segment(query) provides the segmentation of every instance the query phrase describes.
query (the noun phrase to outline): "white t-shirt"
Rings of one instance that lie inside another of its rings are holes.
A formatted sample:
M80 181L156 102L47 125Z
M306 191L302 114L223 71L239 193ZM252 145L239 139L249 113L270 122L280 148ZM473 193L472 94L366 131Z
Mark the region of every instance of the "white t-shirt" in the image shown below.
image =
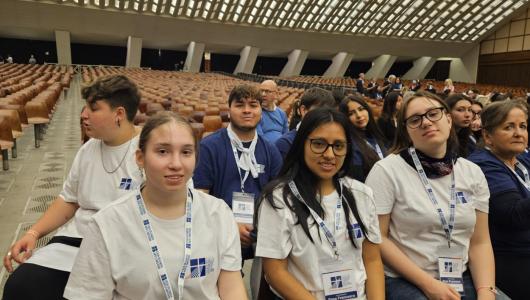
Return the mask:
M288 271L310 292L318 299L324 299L323 287L321 273L319 266L319 260L333 258L334 254L332 248L325 237L323 232L318 233L319 227L314 222L312 216L308 217L309 230L314 242L313 244L297 221L296 215L285 204L280 187L273 191L273 198L279 209L274 209L266 199L259 208L258 235L256 251L256 256L278 259L288 259ZM365 235L355 239L356 249L352 244L348 235L343 210L341 214L341 230L334 231L336 202L339 196L336 191L323 197L322 202L325 214L324 223L334 234L341 259L353 261L354 281L358 288L358 299L365 299L365 289L366 273L362 258L362 245ZM369 241L376 244L381 242L380 232L371 189L358 181L348 178L344 178L342 187L350 189L354 196L358 211L363 223L367 227ZM350 211L350 220L351 224L359 223ZM290 197L288 201L293 201Z
M55 236L63 236L81 238L85 235L86 229L91 216L112 201L121 197L129 191L134 189L142 183L141 173L135 159L135 152L138 148L139 137L135 136L130 142L126 142L121 145L112 147L104 144L100 139L90 139L79 149L73 162L68 176L63 185L63 189L59 196L67 202L79 204L79 208L70 222L60 228ZM69 272L79 248L58 243L54 243L39 249L27 262ZM103 167L102 161L108 171L113 171L116 167L120 166L114 173L108 174Z
M434 277L438 277L438 247L447 246L447 240L438 214L425 189L415 168L411 166L399 155L391 154L374 165L366 180L366 184L374 189L374 196L378 215L390 214L389 232L388 236L416 265ZM455 226L452 232L452 244L460 245L464 249L463 258L465 264L463 271L467 270L469 244L476 222L476 209L488 214L489 202L489 189L484 175L479 167L473 163L463 158L458 158L454 166L455 184L457 195L457 202L455 216ZM445 219L449 221L449 211L451 174L443 177L429 180L437 200L444 213ZM390 268L385 265L385 274L392 277L400 276Z
M94 215L82 244L65 290L64 296L68 299L146 299L166 299L136 203L136 192L131 192ZM193 190L192 219L192 244L190 265L186 273L183 299L219 299L217 282L221 270L236 271L241 270L241 254L238 228L231 211L224 201L197 190ZM178 298L177 278L182 266L184 251L184 236L185 216L172 220L164 220L148 214L158 247L169 277L175 298ZM197 277L191 278L190 268L204 267L204 272Z

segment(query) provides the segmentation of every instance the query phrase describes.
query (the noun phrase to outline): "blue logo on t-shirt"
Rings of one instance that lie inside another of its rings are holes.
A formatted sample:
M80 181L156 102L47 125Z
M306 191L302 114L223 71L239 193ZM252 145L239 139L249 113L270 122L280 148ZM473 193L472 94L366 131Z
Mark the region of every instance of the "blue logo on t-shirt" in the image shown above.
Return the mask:
M461 202L459 203L464 204L468 203L468 201L465 196L464 192L456 192L457 202Z
M444 271L447 272L453 272L453 263L451 262L445 262L444 265Z
M121 181L119 188L125 190L131 190L132 182L132 178L122 178Z
M195 278L204 277L210 273L214 271L213 265L214 259L210 258L196 258L194 259L190 259L190 268L191 278Z
M343 286L342 277L340 276L333 276L330 278L331 282L331 288L333 289L342 288Z
M358 239L363 237L362 231L359 224L358 223L354 223L356 224L353 224L353 234L354 238Z

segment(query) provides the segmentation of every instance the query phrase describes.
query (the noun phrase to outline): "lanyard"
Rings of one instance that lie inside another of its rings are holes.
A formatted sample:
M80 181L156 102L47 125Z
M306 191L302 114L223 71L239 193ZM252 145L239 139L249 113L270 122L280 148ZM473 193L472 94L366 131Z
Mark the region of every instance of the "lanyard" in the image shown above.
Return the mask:
M309 207L300 194L294 182L295 181L290 180L288 184L291 191L300 202L306 206L309 210L312 216L324 233L327 240L334 252L335 258L338 259L339 257L339 253L336 241L332 233L326 225L325 223L311 207ZM335 213L335 230L340 230L340 223L342 204L342 183L340 183L340 194L338 198Z
M238 163L239 159L238 153L237 150L231 142L231 145L233 152L236 164L237 169L239 174L240 180L240 184L241 190L244 194L244 184L250 172L250 170L246 171L245 175L243 178L242 176L240 168Z
M374 144L372 144L366 140L367 145L370 147L375 150L381 160L382 158L383 160L384 156L380 147L376 141Z
M476 138L472 135L469 136L470 139L473 143L474 144L478 143L477 142Z
M149 244L165 294L168 300L174 300L175 298L169 280L168 274L159 251L159 247L156 241L152 227L150 222L145 204L140 192L138 191L136 197L136 201L142 222ZM184 258L182 267L179 273L177 284L178 286L178 299L182 299L183 295L185 274L190 261L192 245L192 200L193 196L189 188L186 203L185 236Z
M515 168L520 170L523 173L524 179L520 177L520 175L511 168L509 168L516 176L522 185L529 191L530 191L530 177L528 171L525 166L518 161L516 161L515 166Z
M449 223L448 223L442 210L434 194L433 190L422 166L417 155L414 147L410 147L409 152L414 162L417 172L430 199L433 204L436 208L438 214L447 239L448 247L450 248L451 241L452 231L454 227L455 219L456 195L454 169L451 173L451 182L450 195L451 193L450 210Z

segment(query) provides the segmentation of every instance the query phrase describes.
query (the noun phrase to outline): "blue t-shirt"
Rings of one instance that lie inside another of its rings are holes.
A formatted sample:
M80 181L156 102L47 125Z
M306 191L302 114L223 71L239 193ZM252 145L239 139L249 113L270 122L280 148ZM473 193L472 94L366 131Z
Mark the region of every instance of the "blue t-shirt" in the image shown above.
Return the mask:
M209 194L222 199L231 207L233 192L241 192L241 183L240 176L226 128L223 128L203 139L200 144L199 155L199 160L193 178L195 188L209 190ZM244 184L245 193L253 193L256 200L257 199L263 187L278 174L282 164L282 159L280 154L274 146L258 135L258 139L255 150L255 156L258 164L262 165L261 172L257 178L253 178L251 174L249 174ZM241 170L241 177L244 177L246 171Z
M495 202L500 200L498 197L507 192L518 192L520 196L519 201L530 201L530 191L527 190L510 168L509 168L489 151L478 149L467 158L480 167L486 178L490 192L490 198L489 227L493 248L496 253L513 253L530 255L530 227L526 228L515 228L508 225L511 218L520 217L521 215L529 215L530 211L522 211L519 205L506 206ZM524 153L516 158L530 171L530 162ZM520 177L524 178L522 172L516 170Z
M277 107L272 111L270 111L263 109L261 119L257 127L257 132L261 135L267 140L271 143L273 143L283 135L289 131L288 126L288 122L287 117L284 111Z
M286 133L277 140L276 139L275 145L284 160L292 145L297 133L297 129L294 129Z

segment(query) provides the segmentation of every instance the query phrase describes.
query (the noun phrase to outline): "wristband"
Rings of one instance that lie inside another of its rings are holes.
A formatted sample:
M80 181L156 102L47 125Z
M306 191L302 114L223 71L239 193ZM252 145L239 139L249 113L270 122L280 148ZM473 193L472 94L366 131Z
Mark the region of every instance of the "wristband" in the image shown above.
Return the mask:
M36 230L30 229L25 233L28 234L34 237L38 240L39 238L39 234Z
M482 289L486 289L494 294L498 295L499 294L497 290L494 286L481 286L477 288L476 289L477 292Z

